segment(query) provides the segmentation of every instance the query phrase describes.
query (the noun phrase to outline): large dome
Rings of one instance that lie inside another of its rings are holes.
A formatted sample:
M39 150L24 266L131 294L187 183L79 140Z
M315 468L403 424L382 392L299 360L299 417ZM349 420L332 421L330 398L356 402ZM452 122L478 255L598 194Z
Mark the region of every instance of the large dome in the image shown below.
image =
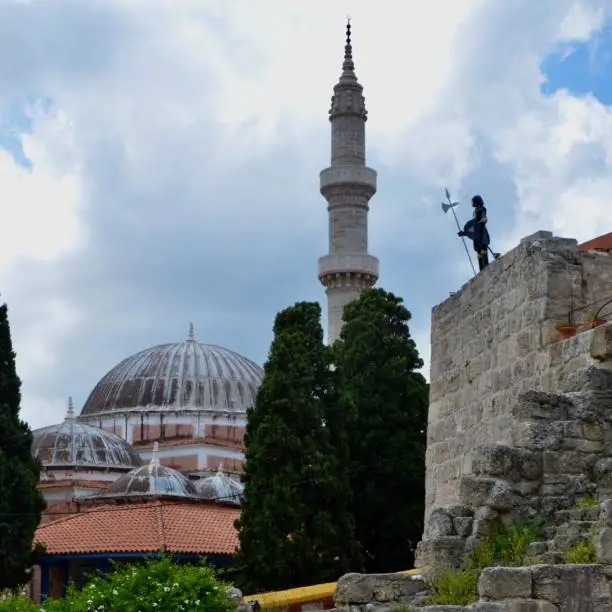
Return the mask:
M142 464L139 456L129 443L116 435L96 427L75 421L72 402L70 398L66 419L62 423L33 431L32 455L39 460L45 468L60 468L75 467L128 470Z
M222 347L196 342L191 325L187 342L160 345L142 351L124 360L106 374L93 389L81 412L82 416L135 408L184 408L222 410L243 413L254 404L258 388L263 376L262 368L245 357Z

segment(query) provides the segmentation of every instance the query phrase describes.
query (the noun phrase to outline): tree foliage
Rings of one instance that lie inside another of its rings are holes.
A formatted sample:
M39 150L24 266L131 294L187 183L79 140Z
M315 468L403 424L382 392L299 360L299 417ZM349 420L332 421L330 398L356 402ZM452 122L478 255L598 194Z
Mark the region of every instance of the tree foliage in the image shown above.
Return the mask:
M327 404L330 398L330 351L323 343L320 306L316 303L302 302L279 313L274 323L274 337L254 409L248 410L245 440L246 464L244 475L244 495L238 527L240 548L237 560L243 591L251 593L282 589L335 580L359 562L359 549L354 540L354 524L350 511L350 490L346 468L335 452L329 428L324 425Z
M13 589L27 582L29 578L27 573L33 562L32 544L35 532L41 518L41 513L45 506L43 498L37 488L40 471L40 463L31 456L32 434L28 425L19 418L21 396L20 391L21 382L16 372L15 361L8 318L7 306L3 303L0 307L0 589Z
M412 550L421 538L423 525L428 386L422 375L415 371L423 366L408 326L411 316L398 297L380 288L364 290L359 298L344 307L344 323L339 340L334 344L334 357L339 397L335 412L337 438L344 439L351 461L351 485L354 495L353 511L357 528L357 538L365 550L365 569L369 572L397 571L412 566L414 559Z

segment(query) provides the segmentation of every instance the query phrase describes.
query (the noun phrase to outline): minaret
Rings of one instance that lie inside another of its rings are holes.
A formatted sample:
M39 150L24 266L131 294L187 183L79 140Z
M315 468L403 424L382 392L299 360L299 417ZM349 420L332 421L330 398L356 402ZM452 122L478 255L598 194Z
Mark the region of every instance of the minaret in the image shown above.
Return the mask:
M345 304L358 297L362 290L375 284L378 278L379 260L368 254L368 222L369 200L376 193L377 172L365 165L365 123L367 119L363 89L355 76L351 40L350 18L346 27L346 44L341 76L334 88L329 116L331 124L331 165L320 173L320 192L328 202L329 224L329 254L320 258L318 264L319 281L325 286L328 302L328 343L332 343L338 338L342 325L342 313Z

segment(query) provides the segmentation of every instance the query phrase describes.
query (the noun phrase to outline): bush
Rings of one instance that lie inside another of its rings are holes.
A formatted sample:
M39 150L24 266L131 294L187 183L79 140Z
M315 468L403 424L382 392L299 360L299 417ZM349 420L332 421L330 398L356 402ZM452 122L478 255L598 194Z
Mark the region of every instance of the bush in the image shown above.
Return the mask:
M498 526L489 537L483 538L466 558L461 569L449 569L439 573L429 586L431 590L431 595L426 602L430 605L468 605L478 600L477 586L479 575L484 568L494 566L519 566L529 564L528 547L530 543L538 540L543 523L537 521L532 523L517 524L509 526Z
M71 585L64 599L47 600L42 608L46 612L91 612L100 610L106 612L142 612L179 611L188 612L202 610L209 612L234 612L235 602L230 601L226 593L226 585L216 579L214 571L206 566L182 565L175 563L167 556L160 560L150 561L140 565L124 566L105 576L94 577L81 591ZM20 608L16 608L14 612L23 612Z
M40 606L35 604L25 595L14 595L4 600L0 601L0 612L39 612Z
M571 564L591 564L598 563L597 553L593 541L589 539L575 544L569 547L564 551L562 552L562 556L564 563Z
M589 508L593 508L599 505L598 499L594 496L589 494L582 497L578 499L575 505L576 508L582 508L584 509Z

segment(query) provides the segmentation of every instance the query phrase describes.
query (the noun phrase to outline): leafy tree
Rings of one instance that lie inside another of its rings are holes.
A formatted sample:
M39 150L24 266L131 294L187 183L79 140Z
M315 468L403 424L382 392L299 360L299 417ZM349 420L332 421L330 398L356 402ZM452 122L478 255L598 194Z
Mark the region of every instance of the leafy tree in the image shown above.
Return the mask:
M423 365L409 331L408 322L411 316L397 296L378 288L364 290L359 298L345 306L343 316L344 323L339 340L334 345L336 373L340 397L335 413L335 437L347 444L351 462L351 483L353 492L357 539L365 549L365 569L369 572L389 572L412 567L414 561L413 548L421 538L423 525L425 488L425 458L428 398L428 386L423 376L415 371Z
M32 546L34 535L41 518L41 513L45 506L44 500L37 488L40 472L40 463L31 456L32 433L28 425L19 418L21 396L20 391L21 383L16 371L6 303L0 306L0 589L13 589L29 581L28 571L34 561Z
M325 407L329 397L330 375L330 351L323 343L320 306L316 303L302 302L277 314L274 326L274 337L254 409L248 410L245 440L246 458L241 516L238 522L240 549L237 559L243 591L251 593L282 589L335 580L360 563L359 549L354 538L354 525L350 511L350 489L345 465L341 465L334 451L329 428L324 425Z

